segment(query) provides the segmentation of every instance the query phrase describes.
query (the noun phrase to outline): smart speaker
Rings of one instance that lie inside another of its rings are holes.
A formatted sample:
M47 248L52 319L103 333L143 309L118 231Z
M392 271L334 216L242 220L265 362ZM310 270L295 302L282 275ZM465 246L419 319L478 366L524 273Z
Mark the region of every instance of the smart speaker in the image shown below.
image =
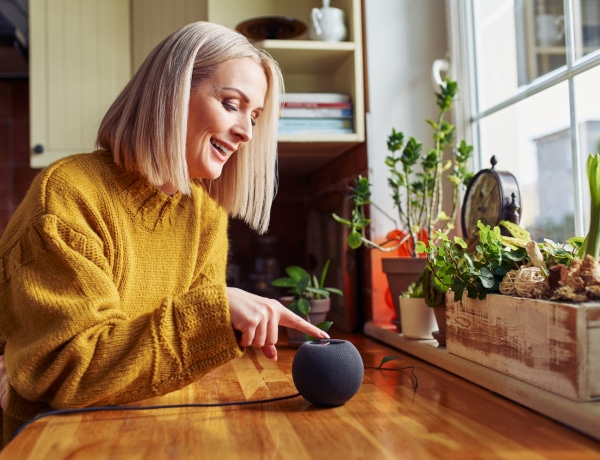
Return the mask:
M304 342L295 354L292 364L292 373L294 384L301 395L312 404L319 406L338 406L343 404L355 395L361 385L364 374L364 365L359 352L351 342L345 340L331 339L323 339Z

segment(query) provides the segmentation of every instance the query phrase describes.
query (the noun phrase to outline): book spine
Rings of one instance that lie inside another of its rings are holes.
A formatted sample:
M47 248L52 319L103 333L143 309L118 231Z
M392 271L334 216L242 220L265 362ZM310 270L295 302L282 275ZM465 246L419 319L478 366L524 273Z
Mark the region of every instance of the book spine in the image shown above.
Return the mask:
M353 118L353 110L344 108L320 108L298 107L284 107L281 111L281 116L284 118L336 118L349 119Z
M352 133L354 132L352 120L336 118L284 118L279 120L279 134L295 134L318 133Z
M282 100L285 102L301 102L324 103L349 102L351 97L347 94L341 93L287 93L283 95Z
M325 102L308 102L310 101L301 102L285 101L282 105L283 108L327 108L348 109L352 109L352 102L333 102L329 103Z

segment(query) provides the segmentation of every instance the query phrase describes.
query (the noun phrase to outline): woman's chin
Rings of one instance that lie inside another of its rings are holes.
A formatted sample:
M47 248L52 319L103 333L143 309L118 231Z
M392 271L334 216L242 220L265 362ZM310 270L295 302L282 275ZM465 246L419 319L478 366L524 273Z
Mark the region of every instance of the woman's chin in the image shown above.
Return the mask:
M193 174L189 177L193 180L194 179L213 180L218 178L221 176L223 167L219 168L214 168L210 170L206 170L201 173L197 174Z

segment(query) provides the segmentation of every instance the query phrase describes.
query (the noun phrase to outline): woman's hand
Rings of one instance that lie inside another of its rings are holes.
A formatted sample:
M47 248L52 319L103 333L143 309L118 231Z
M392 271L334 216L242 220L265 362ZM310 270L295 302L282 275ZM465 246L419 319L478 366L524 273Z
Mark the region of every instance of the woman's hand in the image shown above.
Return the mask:
M293 328L317 338L329 338L328 334L292 312L276 300L258 296L236 288L228 287L227 293L232 324L235 329L241 332L240 345L245 347L250 346L260 347L264 355L270 359L277 360L277 351L275 345L278 340L278 329L279 325Z

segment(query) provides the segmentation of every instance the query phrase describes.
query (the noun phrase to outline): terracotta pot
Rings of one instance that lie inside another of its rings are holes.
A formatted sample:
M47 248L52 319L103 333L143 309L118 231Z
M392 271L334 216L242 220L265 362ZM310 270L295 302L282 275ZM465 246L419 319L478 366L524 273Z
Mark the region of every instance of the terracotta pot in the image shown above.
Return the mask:
M310 300L310 305L309 320L311 324L317 324L326 320L326 316L330 309L331 301L330 297L325 299L314 299ZM288 346L296 348L306 341L306 334L295 329L291 328L286 328L287 332L287 340ZM287 307L292 302L293 298L292 296L284 296L279 299L282 304Z
M400 298L400 307L402 330L403 336L410 339L433 339L432 333L437 327L436 319L434 313L434 309L428 306L423 298Z
M398 332L402 332L400 308L399 299L402 293L407 290L408 286L418 278L421 273L425 268L427 262L427 258L400 257L382 258L382 268L387 277L391 296L393 300L396 317L392 322L396 325Z

